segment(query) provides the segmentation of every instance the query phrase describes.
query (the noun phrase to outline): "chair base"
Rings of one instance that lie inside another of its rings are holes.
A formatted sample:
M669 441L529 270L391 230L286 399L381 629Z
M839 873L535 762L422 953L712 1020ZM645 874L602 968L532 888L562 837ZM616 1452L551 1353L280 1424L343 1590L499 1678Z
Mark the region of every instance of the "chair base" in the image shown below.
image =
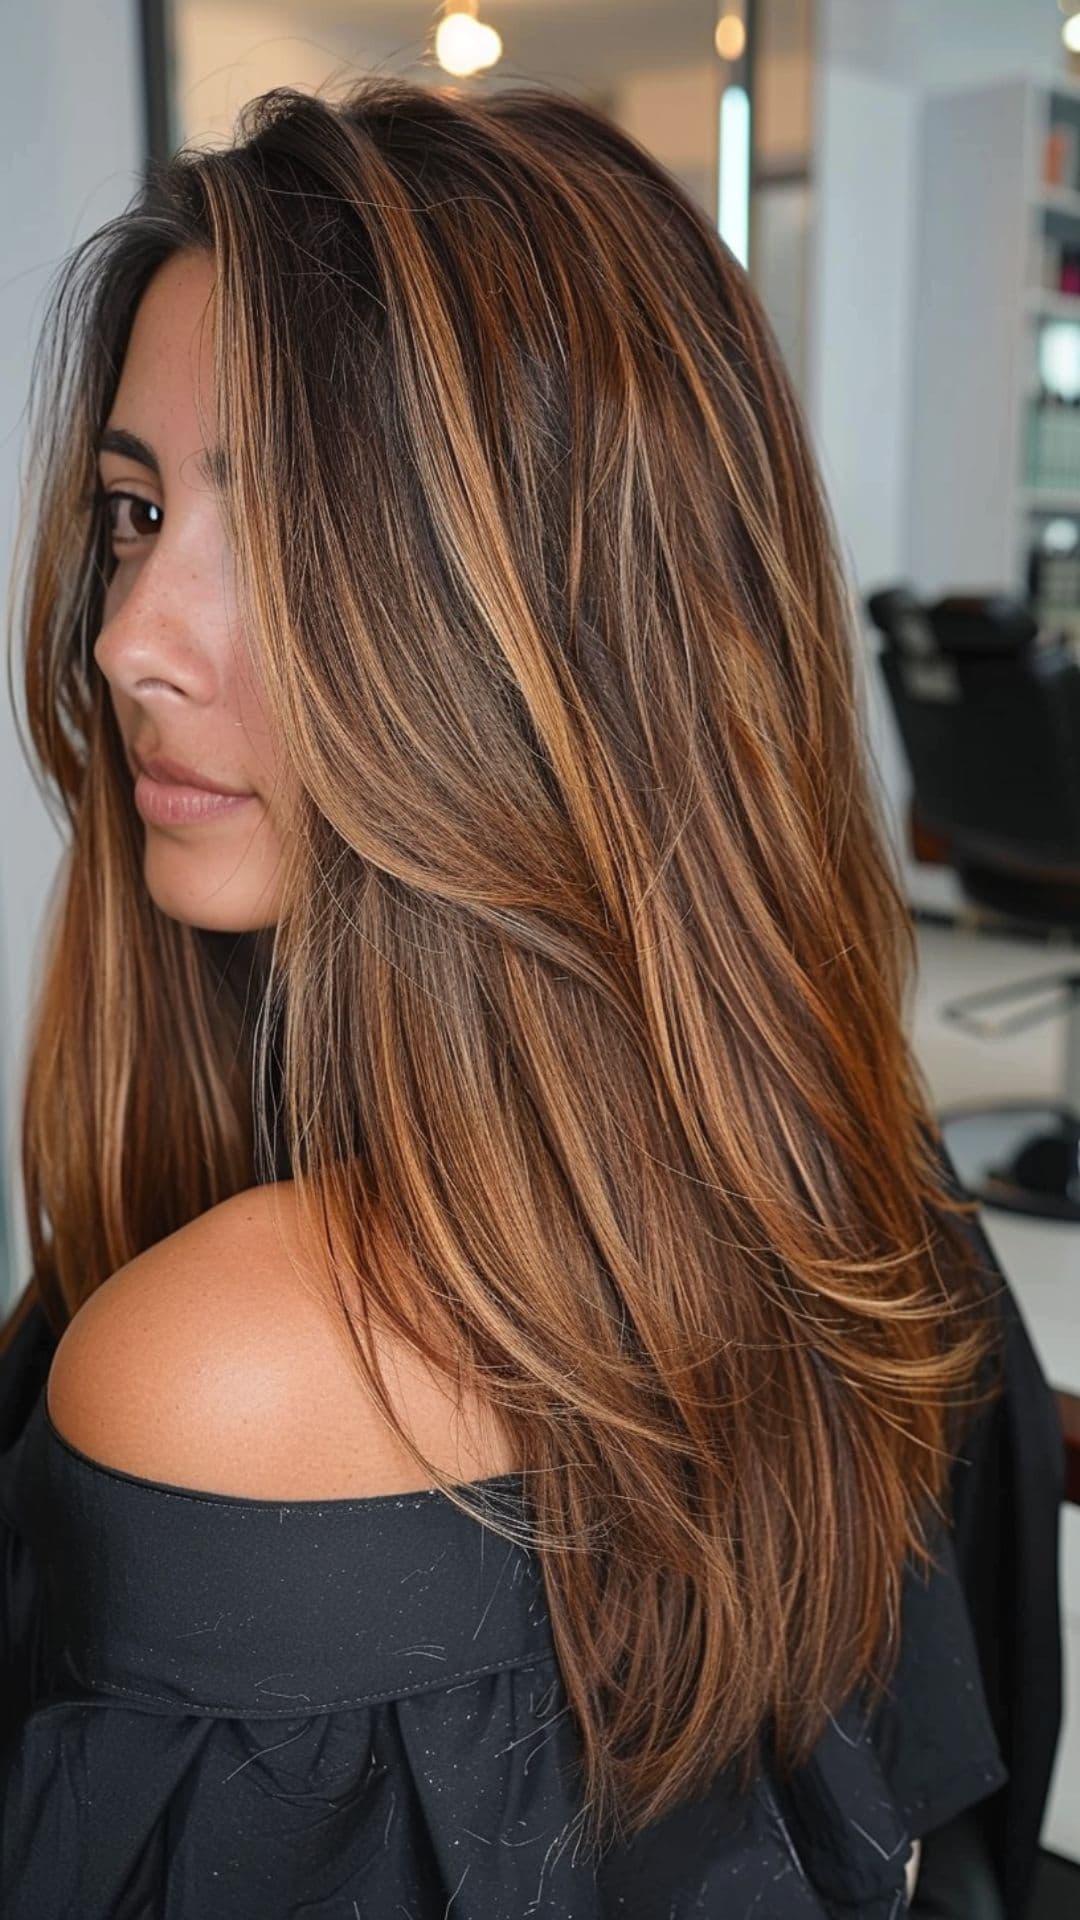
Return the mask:
M1071 1108L1050 1103L1020 1102L948 1109L938 1114L942 1136L966 1194L989 1207L1049 1219L1080 1222L1080 1115Z

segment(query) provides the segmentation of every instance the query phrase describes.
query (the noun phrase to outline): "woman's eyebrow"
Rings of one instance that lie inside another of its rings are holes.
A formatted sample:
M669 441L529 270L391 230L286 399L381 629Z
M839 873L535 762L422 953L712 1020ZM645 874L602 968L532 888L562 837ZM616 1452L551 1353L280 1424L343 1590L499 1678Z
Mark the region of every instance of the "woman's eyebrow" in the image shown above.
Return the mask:
M96 448L98 456L110 452L136 460L161 481L160 463L152 447L139 436L126 429L118 427L106 427L101 434ZM197 469L218 491L224 491L227 479L227 461L223 449L205 449L197 461Z

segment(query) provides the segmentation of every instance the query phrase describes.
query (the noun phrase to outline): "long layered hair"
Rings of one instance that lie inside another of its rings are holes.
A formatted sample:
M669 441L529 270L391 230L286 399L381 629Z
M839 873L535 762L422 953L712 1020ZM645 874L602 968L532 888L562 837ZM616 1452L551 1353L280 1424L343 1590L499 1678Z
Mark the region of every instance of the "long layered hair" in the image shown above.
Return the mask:
M336 100L281 87L247 104L231 147L179 152L63 266L35 367L33 541L21 624L31 749L71 831L50 917L25 1085L22 1152L35 1292L59 1327L110 1273L208 1207L274 1174L265 1050L282 1040L282 1125L308 1244L327 1261L369 1390L435 1485L492 1522L468 1485L452 1487L400 1426L375 1351L380 1326L499 1411L520 1458L594 1834L636 1831L732 1763L753 1770L766 1726L778 1766L805 1759L837 1703L888 1674L905 1563L929 1558L928 1514L942 1511L951 1447L992 1353L983 1273L950 1257L969 1207L944 1185L927 1090L905 1037L915 943L864 744L856 615L799 407L749 278L681 187L612 122L582 102L524 85L479 100L377 76ZM226 995L198 931L160 913L141 882L141 833L108 689L92 658L110 559L93 464L137 302L156 266L184 247L213 253L218 432L244 621L295 781L286 824L286 882L255 1023Z

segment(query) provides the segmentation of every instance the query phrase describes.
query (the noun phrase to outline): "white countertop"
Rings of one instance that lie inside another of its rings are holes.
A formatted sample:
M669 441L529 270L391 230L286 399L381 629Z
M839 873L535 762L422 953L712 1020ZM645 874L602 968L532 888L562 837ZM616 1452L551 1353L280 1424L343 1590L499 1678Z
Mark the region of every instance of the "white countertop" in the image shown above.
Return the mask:
M938 1109L1007 1100L1059 1098L1064 1062L1064 1023L1060 1015L1008 1038L975 1038L939 1016L941 1003L963 994L1030 977L1039 978L1070 969L1080 972L1080 949L1004 939L962 929L919 924L917 931L920 954L919 978L910 1021L911 1039ZM984 1206L980 1221L1018 1300L1045 1372L1054 1384L1080 1394L1080 1224L1043 1220Z

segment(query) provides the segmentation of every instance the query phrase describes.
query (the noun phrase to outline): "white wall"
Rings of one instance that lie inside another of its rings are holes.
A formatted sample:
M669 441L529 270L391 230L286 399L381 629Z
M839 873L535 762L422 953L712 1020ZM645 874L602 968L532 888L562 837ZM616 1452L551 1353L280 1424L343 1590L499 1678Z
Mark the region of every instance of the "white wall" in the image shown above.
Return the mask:
M817 211L807 399L820 457L859 580L868 586L906 562L908 426L911 414L911 351L914 303L912 252L920 105L927 92L1029 73L1044 75L1069 71L1060 36L1061 14L1050 0L836 0L818 0L814 164Z
M821 470L835 515L850 577L862 594L903 578L906 572L909 430L912 403L910 370L917 173L918 93L865 67L820 57L816 99L815 190L816 218L811 264L807 353L807 406ZM894 839L914 897L951 904L957 890L951 874L919 871L906 857L905 820L910 784L903 747L875 665L876 645L867 633L865 698L868 735Z
M0 278L0 585L9 597L32 348L41 322L45 289L62 258L76 242L122 208L137 188L142 146L142 110L135 0L40 0L33 7L6 6L0 24L0 123L3 127L4 169L0 222L3 268ZM0 1245L0 1311L24 1285L29 1269L17 1157L17 1118L28 1011L43 907L62 844L27 769L7 693L0 700L0 1014L4 1041L0 1050L0 1107L8 1252ZM21 634L7 635L13 691L21 712Z
M914 278L913 247L921 103L930 91L980 85L1025 73L1043 76L1070 71L1060 37L1061 15L1050 0L819 0L816 18L817 61L814 156L816 227L811 275L806 386L810 423L854 583L861 593L904 578L909 570L909 464L913 393ZM867 704L870 738L912 900L928 906L954 906L960 894L951 872L917 866L905 857L904 826L910 790L906 759L873 660L876 643L867 630Z
M811 307L808 401L823 471L839 516L841 533L863 580L890 578L904 563L910 387L909 364L916 174L916 96L912 90L853 68L825 63L818 82L819 134L816 154L817 212L813 299Z
M1054 0L819 0L827 56L832 62L857 67L914 88L950 89L979 84L1021 72L1046 76L1062 70L1061 15Z

